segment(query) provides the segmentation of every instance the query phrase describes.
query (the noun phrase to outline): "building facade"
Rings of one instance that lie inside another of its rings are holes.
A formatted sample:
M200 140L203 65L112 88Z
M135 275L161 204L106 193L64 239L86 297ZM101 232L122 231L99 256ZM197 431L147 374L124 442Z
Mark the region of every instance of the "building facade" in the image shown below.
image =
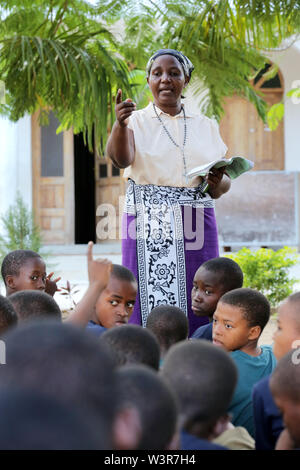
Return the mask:
M25 117L15 124L5 119L0 119L0 131L2 146L0 162L1 177L0 186L0 215L4 214L18 192L29 208L34 210L36 221L40 226L45 244L63 245L86 242L91 239L98 242L107 238L118 239L125 186L121 170L114 168L110 161L90 153L84 144L82 136L74 136L71 131L56 135L58 124L52 115L48 127L40 128L37 115ZM260 76L254 84L265 96L268 103L272 104L285 99L285 112L283 121L274 133L259 119L253 106L242 98L235 96L226 99L225 114L220 123L220 132L228 148L228 156L241 155L254 161L255 166L252 171L233 181L231 191L215 203L216 207L220 245L225 247L300 245L299 223L300 217L300 134L300 100L285 98L286 92L300 85L300 41L285 50L270 54L270 58L280 66L276 77L267 83ZM197 108L197 102L189 91L186 98Z

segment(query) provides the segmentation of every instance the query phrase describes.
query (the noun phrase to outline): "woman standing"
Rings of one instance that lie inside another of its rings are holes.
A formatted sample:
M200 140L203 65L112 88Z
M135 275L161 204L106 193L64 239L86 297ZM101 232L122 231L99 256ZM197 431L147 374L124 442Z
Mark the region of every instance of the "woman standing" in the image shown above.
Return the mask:
M117 167L125 168L124 177L128 179L128 185L123 223L122 244L123 264L134 272L138 280L139 293L131 321L145 326L147 316L154 307L161 304L176 305L186 312L189 319L190 336L195 329L209 320L196 317L191 309L191 292L193 285L193 276L200 265L205 261L218 255L217 229L214 212L214 200L230 189L230 179L219 170L212 170L205 181L199 177L188 178L187 173L197 166L224 157L227 149L221 138L217 127L213 121L202 115L193 113L182 101L182 92L190 80L193 66L187 57L177 50L163 49L156 52L150 59L147 65L147 80L154 99L145 109L137 111L134 103L129 99L122 101L122 93L119 89L116 100L116 120L107 144L107 153ZM207 193L204 189L209 184Z

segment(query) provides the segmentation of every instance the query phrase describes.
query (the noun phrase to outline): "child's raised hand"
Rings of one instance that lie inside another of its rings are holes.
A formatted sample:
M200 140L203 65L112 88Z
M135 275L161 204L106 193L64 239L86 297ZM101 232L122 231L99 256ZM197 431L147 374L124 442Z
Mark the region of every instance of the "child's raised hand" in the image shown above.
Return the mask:
M136 110L136 104L129 98L124 101L122 101L122 91L123 90L119 89L116 96L116 104L115 108L116 118L118 122L121 127L126 127L128 123L128 119L132 113Z
M53 280L51 280L51 278L54 274L54 272L49 273L46 278L45 292L53 297L56 291L60 291L60 290L57 286L57 282L62 279L59 277Z
M92 284L96 282L101 284L103 290L108 283L110 276L112 268L112 262L106 259L99 259L93 260L93 246L94 244L91 240L88 244L87 260L88 262L88 271L89 283Z

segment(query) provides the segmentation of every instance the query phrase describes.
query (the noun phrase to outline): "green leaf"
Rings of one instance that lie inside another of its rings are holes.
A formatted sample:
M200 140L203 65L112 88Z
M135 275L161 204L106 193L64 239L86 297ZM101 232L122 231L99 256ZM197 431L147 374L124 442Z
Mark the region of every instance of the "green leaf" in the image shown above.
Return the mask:
M276 129L283 118L284 114L284 104L281 102L273 105L272 105L267 114L267 119L268 125L271 130L276 130Z

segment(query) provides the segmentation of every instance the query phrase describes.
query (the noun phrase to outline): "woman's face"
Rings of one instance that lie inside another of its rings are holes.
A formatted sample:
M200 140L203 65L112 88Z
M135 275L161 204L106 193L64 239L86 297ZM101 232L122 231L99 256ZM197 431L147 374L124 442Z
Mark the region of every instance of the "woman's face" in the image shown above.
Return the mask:
M187 77L185 77L182 66L176 58L171 55L161 55L153 63L147 80L154 99L154 103L161 109L165 107L172 107L181 103L181 98L182 90L189 81Z

